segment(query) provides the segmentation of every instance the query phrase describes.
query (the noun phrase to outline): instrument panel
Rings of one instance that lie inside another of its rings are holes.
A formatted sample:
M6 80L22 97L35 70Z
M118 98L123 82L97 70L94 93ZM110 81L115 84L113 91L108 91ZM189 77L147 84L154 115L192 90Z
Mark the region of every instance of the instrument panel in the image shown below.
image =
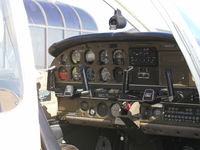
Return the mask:
M200 138L196 135L199 131L199 114L200 107L199 100L199 96L190 72L183 56L173 37L169 34L159 33L147 33L135 34L119 33L113 34L107 33L105 34L96 34L88 36L82 36L65 40L60 43L56 43L50 47L49 51L55 58L51 65L56 67L54 70L50 71L49 76L50 83L48 88L55 91L58 98L58 115L61 120L66 120L72 124L76 124L93 126L110 127L114 128L121 127L131 128L136 126L142 129L144 133L152 134L189 137L196 138ZM193 135L187 133L191 130L197 130ZM170 69L172 73L167 79L168 71ZM170 85L169 79L173 83Z
M67 76L68 76L65 82L81 82L80 73L80 66L84 65L86 68L86 72L87 78L89 82L98 83L105 83L103 82L112 83L117 83L122 82L123 70L128 68L130 66L135 66L130 76L130 84L134 84L140 82L140 84L159 85L158 70L158 54L157 45L153 45L156 47L150 47L145 46L141 47L131 47L138 44L133 44L129 47L130 43L121 42L117 44L109 43L98 43L100 48L97 48L95 43L88 44L73 48L58 56L54 65L58 66L58 70L62 70L62 72L66 72ZM64 80L60 78L56 78L60 81ZM66 71L63 70L64 67ZM148 45L152 45L151 43Z

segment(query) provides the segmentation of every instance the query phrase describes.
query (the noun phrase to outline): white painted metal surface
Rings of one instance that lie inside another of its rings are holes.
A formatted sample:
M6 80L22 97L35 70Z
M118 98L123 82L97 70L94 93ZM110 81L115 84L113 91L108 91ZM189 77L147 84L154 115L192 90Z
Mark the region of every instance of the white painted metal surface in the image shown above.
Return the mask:
M15 43L19 52L22 73L23 87L23 97L21 101L16 108L12 109L11 111L5 112L0 113L0 150L40 150L40 135L38 113L38 104L36 88L36 72L34 66L33 54L27 19L25 10L23 4L23 0L1 0L1 3L7 12L6 13L6 17L9 17L12 26L11 26L15 34Z

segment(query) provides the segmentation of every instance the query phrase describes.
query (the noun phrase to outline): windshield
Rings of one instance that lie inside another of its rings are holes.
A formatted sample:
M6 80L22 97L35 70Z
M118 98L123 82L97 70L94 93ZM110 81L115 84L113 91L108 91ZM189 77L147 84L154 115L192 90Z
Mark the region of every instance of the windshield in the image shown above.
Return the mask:
M177 0L176 2L176 6L178 11L182 17L184 21L187 25L190 30L195 38L197 43L198 43L199 46L200 44L200 23L198 13L199 15L199 5L200 3L198 1L194 1L194 0L191 2L192 1L187 1L183 3L181 2L183 1ZM187 7L191 5L192 2L192 10L191 7Z
M160 15L155 8L151 0L125 0L127 1L121 0L116 0L117 3L124 8L125 8L126 12L127 10L131 16L135 18L145 26L148 30L149 31L153 32L156 31L168 32L170 31L168 27Z
M170 29L185 58L188 65L193 76L196 86L197 87L199 92L200 92L200 60L199 62L200 54L200 47L199 42L200 36L200 24L198 15L199 9L198 7L200 3L199 2L194 0L190 1L172 0L162 0L164 1L157 0L153 0L154 5L162 16L162 17L166 22Z
M16 47L14 32L11 25L10 21L11 21L9 12L5 6L4 4L3 6L1 0L0 3L0 50L0 92L1 94L3 89L3 91L7 90L8 91L17 97L23 98L22 97L22 85L21 74L19 64L19 58ZM4 102L3 103L1 99L1 104L0 106L2 106Z
M95 20L98 26L99 32L119 32L123 31L134 32L148 31L152 32L159 31L169 32L170 31L168 27L155 8L150 0L99 0L97 1L87 0L87 3L89 3L92 5L85 5L85 1L77 0L78 1L70 0L66 1L62 0L60 1L76 6L80 7L88 11L92 16ZM128 21L127 25L124 29L114 30L109 30L109 20L114 14L114 10L118 9L119 8L121 10L122 14ZM138 26L142 26L141 28Z

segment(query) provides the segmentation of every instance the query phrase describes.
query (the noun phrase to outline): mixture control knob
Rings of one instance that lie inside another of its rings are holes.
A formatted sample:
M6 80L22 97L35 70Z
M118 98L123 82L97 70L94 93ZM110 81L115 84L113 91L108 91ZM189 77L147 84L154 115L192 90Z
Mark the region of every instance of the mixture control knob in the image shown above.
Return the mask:
M126 103L123 108L128 111L130 110L131 106L131 104L130 103Z
M131 107L131 104L127 102L123 102L122 105L121 109L122 107L121 112L122 115L127 115L127 114Z

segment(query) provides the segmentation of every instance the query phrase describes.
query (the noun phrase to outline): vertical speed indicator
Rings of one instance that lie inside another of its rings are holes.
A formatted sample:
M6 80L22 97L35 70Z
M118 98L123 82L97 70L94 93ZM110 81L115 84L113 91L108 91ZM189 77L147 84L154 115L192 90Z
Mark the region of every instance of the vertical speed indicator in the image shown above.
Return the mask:
M114 51L113 54L113 64L118 65L124 65L124 59L125 55L124 57L124 51L120 49L118 49Z

